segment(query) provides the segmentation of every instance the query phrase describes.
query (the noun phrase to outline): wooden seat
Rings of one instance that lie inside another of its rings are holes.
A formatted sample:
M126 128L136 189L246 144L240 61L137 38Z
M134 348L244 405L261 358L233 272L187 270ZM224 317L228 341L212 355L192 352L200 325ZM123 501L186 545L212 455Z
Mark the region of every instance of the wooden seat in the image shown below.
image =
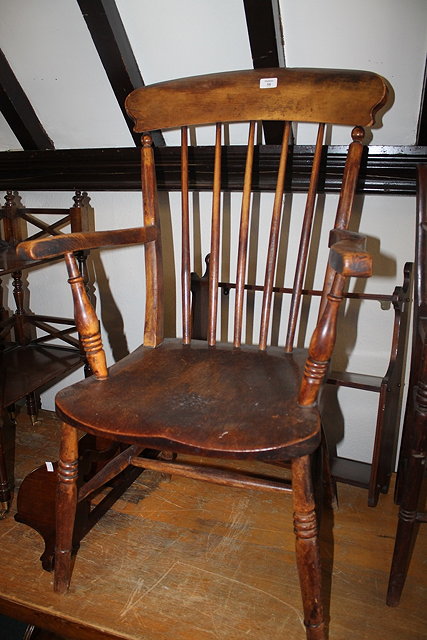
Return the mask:
M376 111L386 102L387 90L384 80L373 73L323 70L267 69L214 74L166 82L136 90L127 98L127 110L135 121L135 131L143 133L142 160L143 228L81 234L20 245L20 255L52 257L64 254L75 304L76 323L94 376L58 393L57 410L63 421L62 440L58 472L55 590L66 592L71 576L74 519L77 505L130 465L225 484L293 493L297 559L308 639L326 639L320 584L320 564L310 459L320 445L320 423L316 399L325 376L335 340L337 312L348 275L367 277L371 272L371 260L365 249L365 237L348 230L363 147L364 126L373 124ZM146 299L144 345L108 370L101 342L98 319L90 305L72 252L77 250L134 243L145 243ZM315 205L325 128L330 122L354 126L330 246L317 324L308 350L293 349ZM292 299L284 347L269 347L272 299L282 215L286 164L291 141L291 121L319 122L310 187L302 223ZM246 287L249 261L248 249L251 209L251 176L256 160L256 121L283 120L283 136L264 267L258 346L246 345L242 337ZM182 242L178 253L182 258L182 338L163 339L164 300L168 294L162 275L162 251L154 153L150 131L181 127L181 214ZM191 153L188 142L188 126L214 124L214 175L212 184L209 294L207 343L191 340L191 220L189 188L191 177ZM221 266L221 166L224 123L248 122L246 165L237 246L233 334L227 346L217 339L218 309L218 283ZM86 482L78 476L77 429L123 444L119 454ZM181 453L214 458L254 459L274 462L291 461L292 486L277 478L257 477L199 462L192 465Z
M300 348L289 355L277 347L266 352L253 347L243 347L237 350L230 345L217 344L213 350L203 341L194 341L188 346L174 340L166 340L154 350L141 347L109 369L109 377L101 386L95 378L78 385L79 403L75 404L76 386L59 392L56 399L58 414L69 422L90 432L108 437L112 434L120 440L132 444L142 441L148 446L196 454L201 450L206 455L234 458L238 455L284 460L295 455L300 447L313 452L319 444L320 431L318 415L314 406L302 407L297 403L298 385L304 367L306 352ZM121 420L117 422L117 406L122 403L123 384L130 386L125 405L121 409ZM144 391L145 402L141 402L140 390L132 381L145 378ZM165 406L164 389L167 389L168 401ZM94 415L99 415L100 419L94 422ZM243 397L247 399L244 404L240 404Z
M406 578L419 523L427 522L427 513L421 502L424 495L422 490L425 477L427 449L427 275L427 165L417 165L417 210L415 252L415 275L414 298L413 329L410 376L400 452L395 494L396 502L400 505L395 543L387 595L387 605L394 606L399 604Z

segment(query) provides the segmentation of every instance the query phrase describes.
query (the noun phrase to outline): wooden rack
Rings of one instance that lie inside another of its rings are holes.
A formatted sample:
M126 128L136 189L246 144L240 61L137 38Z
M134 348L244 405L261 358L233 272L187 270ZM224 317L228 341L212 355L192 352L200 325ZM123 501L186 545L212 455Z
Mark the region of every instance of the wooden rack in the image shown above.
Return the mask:
M28 305L29 294L23 276L23 272L41 265L44 261L23 261L18 259L15 252L16 245L21 241L61 233L60 229L69 224L72 231L82 231L84 207L82 203L83 197L79 190L75 193L73 206L69 209L25 208L18 204L18 198L11 190L5 196L6 203L0 210L1 231L0 240L0 467L0 517L4 516L10 507L12 476L7 459L14 456L7 456L3 444L2 431L14 422L15 404L22 398L26 399L28 413L33 423L36 423L39 403L37 391L56 381L82 365L84 361L77 336L72 335L76 330L72 319L35 314L30 311ZM7 310L4 305L1 279L10 273L15 307L14 314ZM82 252L79 256L80 269L85 273L86 255ZM54 221L50 223L45 222L46 216L52 216ZM29 236L28 228L35 228L36 232Z

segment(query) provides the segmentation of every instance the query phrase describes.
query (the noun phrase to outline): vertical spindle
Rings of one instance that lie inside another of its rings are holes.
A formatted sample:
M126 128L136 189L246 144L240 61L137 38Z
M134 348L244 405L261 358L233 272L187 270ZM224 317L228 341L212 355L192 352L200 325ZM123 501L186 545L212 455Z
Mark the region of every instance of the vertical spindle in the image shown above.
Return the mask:
M181 268L182 290L182 311L183 333L183 344L189 344L191 339L191 301L190 297L191 291L190 252L189 212L188 175L188 131L187 127L182 127L181 132L181 196L182 218L182 259Z
M291 126L291 122L286 122L283 135L279 167L274 200L267 255L261 317L261 322L259 347L262 351L266 349L271 307L272 293L276 266L283 199L285 177Z
M286 352L292 352L301 300L304 277L305 277L313 221L320 167L324 134L324 124L319 124L308 193L307 196L303 223L301 231L300 240L292 293L285 347Z
M216 342L216 328L217 322L218 300L219 262L220 228L220 207L221 185L221 124L217 123L216 128L214 169L212 212L211 235L210 267L209 276L209 303L208 326L208 345L213 346Z
M238 348L241 344L242 321L244 290L246 272L250 206L252 175L254 152L255 128L255 122L251 121L249 131L245 171L241 210L239 233L239 240L236 283L235 313L234 336L234 346Z

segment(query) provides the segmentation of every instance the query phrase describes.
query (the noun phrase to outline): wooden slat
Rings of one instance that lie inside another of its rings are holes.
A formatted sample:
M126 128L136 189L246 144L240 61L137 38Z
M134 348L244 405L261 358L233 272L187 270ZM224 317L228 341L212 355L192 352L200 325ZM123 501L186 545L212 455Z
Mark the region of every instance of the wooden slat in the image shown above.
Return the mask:
M16 137L18 139L24 150L47 149L54 149L54 145L44 129L20 84L14 74L3 52L0 49L0 109L2 113Z
M182 185L181 197L182 209L182 265L181 270L182 288L183 340L184 344L189 344L191 339L191 282L190 249L189 209L188 172L188 132L187 127L183 127L181 134L182 146L181 163Z
M216 340L217 309L218 305L219 258L220 234L220 214L221 182L221 124L216 124L216 133L215 156L212 202L211 246L210 257L209 284L209 301L208 324L208 342L211 346L215 344Z
M285 352L291 352L292 351L299 311L303 285L306 270L313 219L319 178L322 149L325 128L323 124L319 124L316 146L313 161L313 165L307 197L303 223L302 227L295 275L294 280L285 345Z
M250 209L253 162L255 131L255 122L251 122L249 131L248 142L248 152L246 161L244 185L242 200L240 226L236 286L235 309L234 340L234 346L239 347L241 343L243 304L246 270Z
M92 493L107 483L128 467L130 458L134 456L137 456L143 451L144 447L137 445L131 445L104 465L101 471L82 485L78 493L78 501L80 502Z
M261 322L259 346L262 351L266 349L269 324L271 302L276 263L280 225L283 203L284 183L288 153L288 147L291 127L290 123L286 123L283 136L282 146L272 214L269 243L266 266L261 318Z
M230 486L238 488L247 488L264 491L271 491L291 493L292 489L290 482L279 481L272 478L263 477L252 474L243 474L232 470L216 469L202 465L190 464L182 464L174 462L164 462L157 459L150 459L142 457L135 457L131 459L131 464L140 467L174 475L205 481L225 486Z
M18 190L60 190L73 191L77 188L90 191L141 191L139 150L135 148L73 149L43 151L0 152L0 188L4 190L12 188ZM395 146L373 146L365 148L357 189L357 193L395 195L416 195L416 164L427 162L427 146ZM280 150L276 145L264 145L256 147L252 187L255 192L270 192L275 190L277 167ZM292 147L292 153L289 159L286 192L307 192L314 151L313 146L297 145ZM181 183L180 166L180 149L176 147L156 147L155 152L157 172L158 189L169 191L180 190ZM319 192L339 192L346 155L346 147L339 145L331 145L323 149ZM189 147L190 170L189 189L202 191L212 187L214 147ZM241 190L243 186L246 149L237 145L222 149L223 160L227 163L227 174L223 176L223 187L227 190Z
M116 5L115 0L77 0L86 23L119 105L136 145L140 146L140 135L133 132L133 122L128 116L124 108L124 102L127 95L136 88L143 86L144 82L130 44ZM164 140L161 132L152 132L153 140L156 145L164 145Z
M68 214L63 218L49 225L41 220L32 215L25 212L26 211L21 211L19 217L25 220L37 228L41 229L42 231L37 233L27 239L32 239L34 240L47 234L52 235L61 235L62 232L57 229L57 227L63 226L70 222L70 215Z
M379 393L384 378L377 376L348 372L331 371L326 381L330 384L355 388Z
M371 471L371 465L360 461L337 457L333 457L331 461L331 472L336 481L359 487L366 489L368 488Z

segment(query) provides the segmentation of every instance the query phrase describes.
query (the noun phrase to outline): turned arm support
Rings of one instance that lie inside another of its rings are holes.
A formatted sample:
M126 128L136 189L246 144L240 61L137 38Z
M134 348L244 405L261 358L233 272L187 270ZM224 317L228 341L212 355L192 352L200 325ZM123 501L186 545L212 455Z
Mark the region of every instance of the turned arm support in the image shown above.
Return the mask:
M69 277L68 281L71 287L74 305L74 316L81 343L91 370L95 377L101 380L109 377L101 338L99 321L87 293L84 280L78 267L74 253L96 248L147 243L154 241L157 237L158 231L155 225L135 228L84 233L73 233L20 243L16 249L19 257L26 259L46 259L64 256Z
M338 313L346 278L350 276L363 277L369 277L372 273L372 256L365 251L366 237L358 233L335 229L330 232L330 244L329 266L334 275L331 289L328 294L309 346L309 354L305 366L299 394L299 403L305 407L315 403L321 385L326 375L336 338Z
M147 226L135 228L93 232L64 234L59 236L54 236L33 241L21 242L16 249L18 257L22 259L46 259L58 257L67 253L104 247L105 248L123 245L142 244L154 241L157 237L158 231L156 226Z
M67 252L64 256L69 277L68 282L70 284L74 306L74 314L76 326L78 331L81 344L84 350L87 362L93 375L100 380L108 378L108 372L105 355L103 348L100 330L100 324L95 311L89 299L86 289L84 279L81 274L75 257L73 252Z

